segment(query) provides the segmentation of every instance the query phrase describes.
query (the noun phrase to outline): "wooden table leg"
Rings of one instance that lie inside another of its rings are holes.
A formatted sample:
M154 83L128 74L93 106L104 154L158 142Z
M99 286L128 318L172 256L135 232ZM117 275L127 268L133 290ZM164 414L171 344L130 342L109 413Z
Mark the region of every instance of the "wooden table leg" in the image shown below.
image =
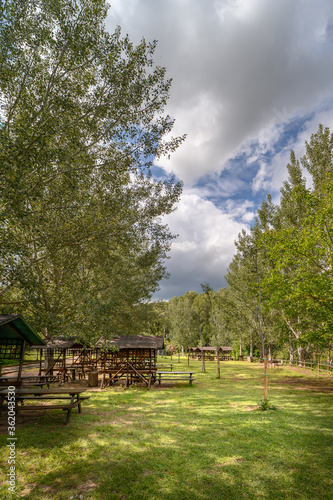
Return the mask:
M70 407L67 411L67 415L65 425L67 425L69 423L72 407L70 406ZM74 396L73 394L71 398L70 405L72 405L73 403L75 394Z

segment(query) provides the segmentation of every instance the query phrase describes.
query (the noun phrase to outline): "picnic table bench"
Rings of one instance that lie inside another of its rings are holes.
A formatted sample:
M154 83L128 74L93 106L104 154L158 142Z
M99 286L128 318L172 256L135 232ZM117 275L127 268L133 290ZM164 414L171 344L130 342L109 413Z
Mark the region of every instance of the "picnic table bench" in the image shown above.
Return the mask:
M272 361L268 361L268 366L275 368L276 367L281 366L284 364L279 361L281 360L275 359L270 360Z
M47 376L54 372L57 374L55 375L60 381L62 378L63 382L74 381L78 378L79 379L83 378L84 370L82 366L76 365L78 366L69 366L65 368L63 367L42 368L40 371L42 377L43 372L46 374L43 376Z
M21 376L19 381L17 376L8 375L4 375L0 377L0 387L5 387L11 385L16 387L20 387L28 385L29 386L39 386L42 388L45 384L48 388L51 383L59 381L58 377L54 375L53 376L49 375L33 375Z
M21 388L14 391L9 388L0 390L0 411L6 408L5 403L6 399L8 405L8 395L15 395L15 412L23 411L27 410L32 411L60 409L67 412L65 425L68 425L72 409L78 407L78 413L81 413L81 402L90 398L90 396L81 396L82 393L86 391L86 389L69 388L54 388L44 389L30 387L32 388ZM26 400L32 401L37 404L23 405ZM51 400L52 404L40 404ZM59 403L59 400L64 401L63 403ZM18 403L22 403L19 406Z
M184 380L188 381L191 386L192 382L196 379L192 376L196 373L194 372L175 372L157 371L156 374L157 379L160 386L162 381L175 381Z

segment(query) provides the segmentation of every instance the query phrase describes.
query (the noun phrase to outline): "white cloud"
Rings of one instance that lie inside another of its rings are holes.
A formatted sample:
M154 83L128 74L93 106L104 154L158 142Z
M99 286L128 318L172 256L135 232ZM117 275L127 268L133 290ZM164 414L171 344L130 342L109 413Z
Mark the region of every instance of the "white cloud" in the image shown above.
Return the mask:
M278 202L280 189L287 176L286 168L292 147L299 158L304 152L304 143L321 123L333 128L333 41L332 37L333 13L333 2L329 0L281 0L277 1L257 0L113 0L107 24L112 32L118 23L136 44L144 37L149 41L158 39L154 61L167 69L167 77L174 78L166 111L176 119L173 135L189 134L185 142L171 157L171 161L162 158L158 164L168 173L174 173L185 182L185 190L178 210L167 218L172 231L180 235L173 245L168 268L174 277L163 285L163 295L181 294L192 287L196 290L202 281L212 282L215 288L224 283L223 276L235 250L234 241L242 227L253 220L257 203L263 189L272 193L274 201ZM284 135L288 126L305 116L310 117L288 144ZM225 211L220 210L204 198L212 199L219 206L223 204ZM251 195L257 201L248 200Z
M181 201L177 210L165 218L172 232L180 235L172 245L168 269L172 276L170 283L166 282L163 287L163 298L169 298L175 295L181 295L190 289L200 290L200 284L206 281L214 288L218 289L226 285L224 277L235 250L234 242L243 228L248 228L247 224L237 222L232 214L224 212L216 208L213 203L206 201L194 194L183 194ZM245 213L248 203L244 207ZM157 297L162 295L157 293Z
M241 147L258 138L263 148L269 148L281 131L276 125L293 117L332 93L333 75L333 51L327 40L327 25L333 21L333 3L328 0L319 0L315 3L308 0L269 2L265 0L232 0L207 2L206 0L130 1L115 1L110 11L110 26L119 23L135 42L144 36L149 40L159 39L155 62L166 66L169 74L174 80L168 110L176 119L175 134L188 133L188 139L164 166L189 183L208 172L220 172Z

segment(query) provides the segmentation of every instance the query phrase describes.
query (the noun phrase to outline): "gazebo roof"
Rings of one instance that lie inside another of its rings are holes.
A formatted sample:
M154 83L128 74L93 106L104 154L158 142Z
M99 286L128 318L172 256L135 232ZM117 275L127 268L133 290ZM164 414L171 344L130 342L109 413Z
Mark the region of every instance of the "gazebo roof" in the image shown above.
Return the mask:
M71 338L67 339L62 338L58 338L56 339L48 340L45 345L41 346L33 346L33 348L42 349L68 349L74 347L72 346L82 348L83 346L82 344Z
M19 338L26 341L29 346L36 345L45 345L44 341L40 338L22 317L18 314L13 314L9 315L0 315L0 344L2 339L15 339Z
M216 351L216 347L210 346L203 346L202 350L205 351L210 351L214 352ZM232 347L222 346L221 347L220 345L219 350L226 351L232 351L233 349ZM190 347L189 350L192 351L196 351L201 352L201 348L199 347Z
M106 346L115 347L119 349L155 349L163 349L164 345L163 336L134 336L128 335L126 336L122 336L116 337L111 340L106 340L105 343ZM102 339L99 344L103 343Z

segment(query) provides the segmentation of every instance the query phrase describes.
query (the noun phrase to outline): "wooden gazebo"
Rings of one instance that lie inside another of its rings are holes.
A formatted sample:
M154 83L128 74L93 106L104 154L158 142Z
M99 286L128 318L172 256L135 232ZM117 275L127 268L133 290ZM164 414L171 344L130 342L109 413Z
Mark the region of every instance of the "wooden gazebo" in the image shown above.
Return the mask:
M210 360L216 360L216 351L217 351L216 347L210 346L203 346L202 351L200 347L192 347L188 348L189 354L192 358L202 359L202 354L204 359L209 361ZM220 360L231 360L231 353L234 349L232 347L220 346L218 355Z
M24 355L26 346L36 345L41 346L45 345L43 340L39 337L23 318L20 314L12 314L10 315L0 315L0 365L6 360L17 360L19 366L17 375L17 379L12 384L21 385L21 379Z
M146 384L149 389L156 379L156 366L157 350L164 348L163 336L121 336L100 344L101 354L101 365L102 380L101 387L112 385L122 378L126 378L125 387L135 382L142 382Z
M40 358L39 375L51 376L56 375L58 379L64 382L69 378L73 379L73 366L77 369L81 368L84 374L84 367L82 363L81 354L84 350L82 344L72 339L56 338L51 340L47 340L45 346L31 346L40 351ZM80 359L80 364L74 362ZM77 352L77 358L75 361L75 355ZM71 354L72 359L68 358ZM88 369L88 364L86 366Z

